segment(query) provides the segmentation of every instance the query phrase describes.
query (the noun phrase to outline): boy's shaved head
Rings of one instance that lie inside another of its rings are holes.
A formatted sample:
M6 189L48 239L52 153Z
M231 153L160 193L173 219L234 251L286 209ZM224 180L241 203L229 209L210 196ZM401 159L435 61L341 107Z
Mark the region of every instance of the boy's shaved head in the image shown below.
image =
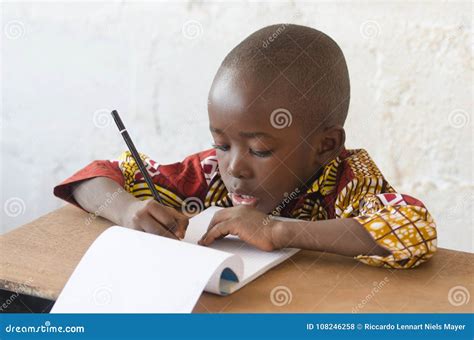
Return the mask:
M324 164L333 159L344 148L345 136L343 126L348 111L350 87L347 67L342 51L334 41L324 33L308 27L282 24L265 27L252 34L239 44L226 56L215 77L209 93L208 108L210 127L222 179L231 196L234 205L242 203L242 197L258 209L267 213L279 204L285 196L299 188L304 192L304 188L312 181Z
M290 24L278 24L265 27L250 35L234 48L225 58L221 65L218 74L229 70L236 70L249 81L258 83L261 91L259 95L263 97L275 96L284 97L290 105L290 111L294 118L298 118L304 125L306 131L311 131L316 129L320 126L344 125L348 110L350 98L350 88L349 77L346 62L343 54L336 42L327 35L313 28ZM271 86L276 84L278 78L278 86Z

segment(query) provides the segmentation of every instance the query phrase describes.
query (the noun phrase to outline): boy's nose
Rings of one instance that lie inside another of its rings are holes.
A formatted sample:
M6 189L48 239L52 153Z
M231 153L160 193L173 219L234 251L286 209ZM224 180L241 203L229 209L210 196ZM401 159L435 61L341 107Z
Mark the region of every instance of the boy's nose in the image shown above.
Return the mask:
M244 158L240 156L235 156L230 162L228 168L228 173L233 177L241 179L242 178L246 178L250 177L250 173L251 173Z

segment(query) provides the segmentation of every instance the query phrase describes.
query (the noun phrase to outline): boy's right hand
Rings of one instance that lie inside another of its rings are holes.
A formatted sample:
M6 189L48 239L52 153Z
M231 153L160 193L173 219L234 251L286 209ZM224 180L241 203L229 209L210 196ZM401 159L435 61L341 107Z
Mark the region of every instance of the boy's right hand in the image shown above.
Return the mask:
M178 238L183 239L189 222L189 218L170 207L165 206L152 199L148 200L142 201L138 200L130 204L122 218L122 223L125 227L175 239ZM174 234L170 233L165 227L165 226L174 232Z

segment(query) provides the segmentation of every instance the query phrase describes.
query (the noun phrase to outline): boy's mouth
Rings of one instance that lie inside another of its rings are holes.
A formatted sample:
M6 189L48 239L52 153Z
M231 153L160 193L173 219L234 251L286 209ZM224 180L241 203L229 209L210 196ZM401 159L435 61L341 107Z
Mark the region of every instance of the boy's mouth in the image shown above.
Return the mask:
M233 205L233 206L244 205L251 206L255 207L258 203L258 198L254 196L248 195L240 194L233 192L234 193L229 193L229 195L232 201Z

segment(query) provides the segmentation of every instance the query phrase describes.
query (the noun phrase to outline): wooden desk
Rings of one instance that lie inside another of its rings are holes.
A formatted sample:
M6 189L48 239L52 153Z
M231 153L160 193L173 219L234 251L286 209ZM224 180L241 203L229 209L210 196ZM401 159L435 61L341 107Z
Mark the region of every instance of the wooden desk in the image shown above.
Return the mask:
M223 297L203 293L194 312L363 312L389 312L394 313L417 312L473 312L474 288L474 254L440 249L431 261L411 270L391 270L371 267L346 257L310 251L302 251L231 296ZM88 214L75 207L68 205L14 230L0 237L0 288L11 291L52 300L56 299L77 264L89 246L99 234L112 224L108 220L97 218L87 225ZM451 304L448 297L450 290L458 286L464 287L453 297ZM458 306L456 297L463 295L470 300ZM136 289L141 289L138 281ZM272 303L272 290L274 298Z

